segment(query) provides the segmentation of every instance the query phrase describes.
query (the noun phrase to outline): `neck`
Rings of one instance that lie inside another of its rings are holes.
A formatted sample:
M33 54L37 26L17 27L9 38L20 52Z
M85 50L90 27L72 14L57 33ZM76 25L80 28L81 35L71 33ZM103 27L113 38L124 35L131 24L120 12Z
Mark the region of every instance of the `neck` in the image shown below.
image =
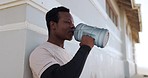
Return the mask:
M50 39L50 38L46 41L49 42L50 42L58 46L63 48L64 46L64 40L62 40Z

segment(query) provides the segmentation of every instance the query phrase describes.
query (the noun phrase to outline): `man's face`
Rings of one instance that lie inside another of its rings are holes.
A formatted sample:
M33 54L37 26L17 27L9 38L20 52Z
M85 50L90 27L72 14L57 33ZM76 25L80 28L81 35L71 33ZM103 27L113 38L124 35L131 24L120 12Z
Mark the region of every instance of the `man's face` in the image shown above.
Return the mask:
M66 40L71 40L74 33L74 28L75 30L73 19L70 13L66 12L59 12L59 20L57 24L55 25L57 25L56 28L57 26L55 33L56 31L56 35L59 39Z

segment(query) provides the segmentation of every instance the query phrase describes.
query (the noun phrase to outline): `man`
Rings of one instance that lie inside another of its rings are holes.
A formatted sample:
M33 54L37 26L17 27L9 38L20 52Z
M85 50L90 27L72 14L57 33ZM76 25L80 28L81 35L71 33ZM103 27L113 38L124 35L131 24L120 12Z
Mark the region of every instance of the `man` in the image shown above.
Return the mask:
M30 63L30 67L32 71L33 75L34 78L79 78L85 63L87 57L91 49L94 45L94 39L88 36L83 36L81 41L80 43L80 47L79 49L73 58L71 58L64 48L64 41L67 40L72 40L72 37L74 33L74 29L75 29L73 20L72 16L69 12L69 9L63 7L52 8L48 13L47 11L46 17L47 27L49 32L48 33L48 38L47 42L44 43L39 46L31 53L29 61Z

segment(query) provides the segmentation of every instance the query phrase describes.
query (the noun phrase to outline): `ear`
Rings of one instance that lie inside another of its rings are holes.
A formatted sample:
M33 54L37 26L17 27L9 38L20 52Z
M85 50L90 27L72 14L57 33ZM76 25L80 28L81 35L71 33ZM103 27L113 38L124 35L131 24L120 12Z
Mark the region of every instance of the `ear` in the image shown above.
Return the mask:
M56 23L54 21L50 21L50 29L55 30L56 28Z

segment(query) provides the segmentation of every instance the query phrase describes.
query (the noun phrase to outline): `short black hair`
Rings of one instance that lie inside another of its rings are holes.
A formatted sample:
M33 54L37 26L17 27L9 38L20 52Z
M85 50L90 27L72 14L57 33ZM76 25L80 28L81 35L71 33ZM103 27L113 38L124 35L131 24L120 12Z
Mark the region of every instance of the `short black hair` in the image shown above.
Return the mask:
M54 21L54 22L58 23L59 19L59 12L69 12L71 11L67 8L63 6L59 6L61 7L56 7L51 9L51 10L46 13L46 22L48 30L49 35L50 33L50 21Z

